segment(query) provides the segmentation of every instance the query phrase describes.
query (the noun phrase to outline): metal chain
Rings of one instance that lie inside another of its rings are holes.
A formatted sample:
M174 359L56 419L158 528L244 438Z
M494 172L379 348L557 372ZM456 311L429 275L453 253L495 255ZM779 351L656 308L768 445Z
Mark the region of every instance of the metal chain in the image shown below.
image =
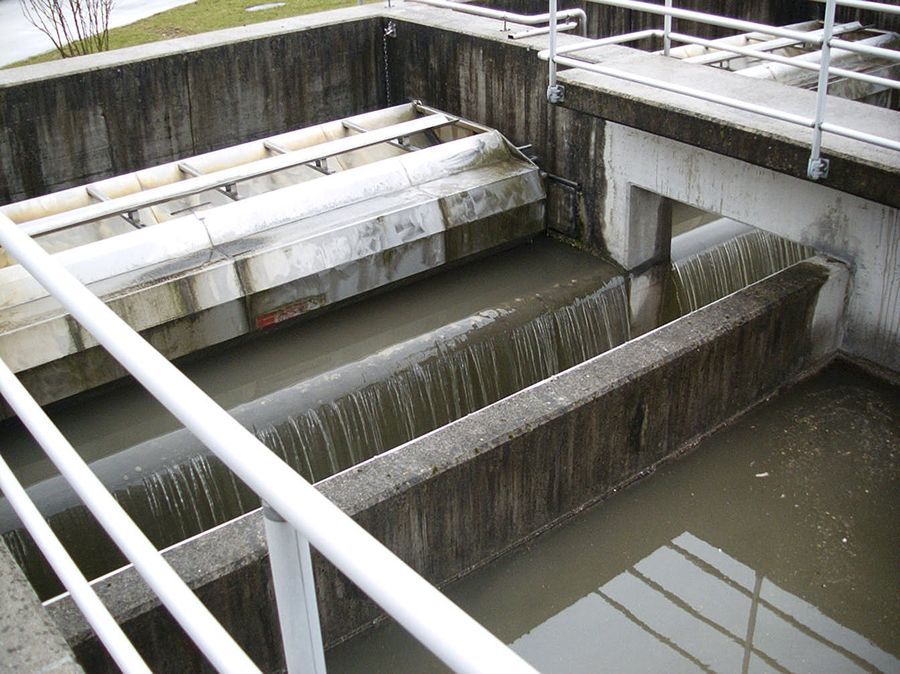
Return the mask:
M390 78L389 58L388 47L388 37L396 37L396 22L389 20L384 30L383 35L384 76L385 86L386 106L392 105L392 96Z

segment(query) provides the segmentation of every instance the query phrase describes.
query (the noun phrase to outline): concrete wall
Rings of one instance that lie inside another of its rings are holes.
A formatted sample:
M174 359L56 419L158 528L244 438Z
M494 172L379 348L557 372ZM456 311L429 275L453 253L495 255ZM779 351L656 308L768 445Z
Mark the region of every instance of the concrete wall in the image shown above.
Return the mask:
M0 674L40 673L45 674L80 674L84 671L77 663L72 652L53 621L48 616L24 575L9 552L4 542L0 540L0 639Z
M805 262L732 296L390 452L318 484L320 490L433 583L442 584L460 576L638 476L674 452L791 381L819 357L832 354L837 341L828 326L839 322L847 279L842 264ZM166 557L267 671L281 667L260 514L256 512L171 549ZM156 670L197 671L205 667L167 615L148 594L131 569L106 578L97 589ZM330 643L368 624L380 614L340 573L318 557L315 563L322 621ZM68 599L50 604L50 610L88 671L108 671L106 657L93 639L88 639L82 620Z
M255 27L200 36L179 41L176 48L162 43L63 62L0 71L0 205L289 130L384 106L382 23L366 10L354 15L328 13Z

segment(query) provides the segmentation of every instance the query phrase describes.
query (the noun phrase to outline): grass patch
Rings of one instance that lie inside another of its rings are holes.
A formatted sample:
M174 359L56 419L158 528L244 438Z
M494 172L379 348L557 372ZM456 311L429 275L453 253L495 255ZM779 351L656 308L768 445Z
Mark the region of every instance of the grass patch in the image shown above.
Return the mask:
M127 25L111 29L109 33L110 50L190 35L273 20L354 5L357 0L283 0L284 6L251 12L245 11L248 7L269 2L271 0L196 0L196 2L171 9ZM8 68L57 60L61 58L57 51L53 50L4 66Z

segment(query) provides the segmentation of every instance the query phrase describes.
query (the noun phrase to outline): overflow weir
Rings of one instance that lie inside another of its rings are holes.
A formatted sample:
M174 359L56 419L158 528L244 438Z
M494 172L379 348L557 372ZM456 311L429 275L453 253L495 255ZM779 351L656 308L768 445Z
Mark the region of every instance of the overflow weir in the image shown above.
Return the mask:
M32 234L276 453L428 580L439 586L463 577L650 472L763 401L842 357L894 381L900 368L900 153L826 133L827 177L808 179L809 130L580 69L559 70L566 97L554 106L546 100L546 35L515 35L502 21L413 2L342 10L0 73L0 211ZM261 670L285 668L261 514L257 498L139 388L11 258L0 267L0 354L48 409L98 475ZM0 450L80 564L138 649L155 671L206 671L210 667L129 565L117 554L4 407ZM85 671L113 671L112 662L69 598L58 586L5 502L0 503L0 532L43 601L42 607L5 553L0 568L18 599L0 612L0 624L19 625L0 641L16 671L40 671L49 657L75 659ZM689 62L615 44L579 52L583 59L757 103L776 101L798 114L814 106L814 91ZM340 644L382 619L381 611L325 559L313 554L319 609L326 646ZM884 108L837 97L827 100L830 119L898 142L900 126L891 91L868 91ZM815 29L819 13L764 2L734 3L734 16ZM644 27L637 13L585 3L590 37ZM49 633L46 649L28 649L28 624ZM848 34L871 19L859 13L840 17ZM569 33L563 46L586 39Z

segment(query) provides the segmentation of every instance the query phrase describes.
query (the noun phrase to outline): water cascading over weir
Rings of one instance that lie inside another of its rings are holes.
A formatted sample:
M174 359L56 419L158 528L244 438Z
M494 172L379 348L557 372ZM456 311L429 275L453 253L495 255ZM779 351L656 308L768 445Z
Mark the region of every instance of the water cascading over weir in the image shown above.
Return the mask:
M168 357L178 357L316 310L537 234L543 227L543 190L537 168L495 131L411 104L284 134L6 206L2 212L33 235L123 315ZM22 268L7 262L0 270L3 314L0 343L10 368L42 392L37 397L44 404L118 378L122 372Z
M130 56L106 68L63 63L60 74L0 76L0 189L0 211L33 237L296 472L438 588L457 581L651 473L710 433L843 354L886 376L896 361L896 199L884 177L897 175L895 156L825 136L833 174L818 184L806 177L807 130L752 124L742 115L573 69L559 72L566 100L546 103L545 29L519 31L499 19L406 1L395 7L365 6L279 24ZM262 670L285 670L260 498L135 382L26 272L0 249L0 355L35 395L99 478ZM202 658L0 400L0 451L138 649L156 671L207 671ZM36 605L87 671L113 671L108 657L6 502L0 497L0 573L7 547L44 603ZM585 60L703 85L720 94L783 98L792 110L805 110L812 93L619 46L598 45ZM313 563L324 644L332 652L385 617L376 605L314 548ZM136 83L146 112L138 123L109 104ZM802 30L818 30L814 17L773 6L765 21L804 21ZM829 100L829 113L851 126L862 103ZM891 137L889 111L865 114L874 131ZM86 92L83 105L59 106L75 89ZM63 137L78 132L49 152L46 137ZM240 73L236 88L209 88ZM559 37L569 47L584 39L572 33ZM598 7L588 6L589 27L597 23ZM589 543L609 557L606 540ZM35 157L20 150L34 137Z

